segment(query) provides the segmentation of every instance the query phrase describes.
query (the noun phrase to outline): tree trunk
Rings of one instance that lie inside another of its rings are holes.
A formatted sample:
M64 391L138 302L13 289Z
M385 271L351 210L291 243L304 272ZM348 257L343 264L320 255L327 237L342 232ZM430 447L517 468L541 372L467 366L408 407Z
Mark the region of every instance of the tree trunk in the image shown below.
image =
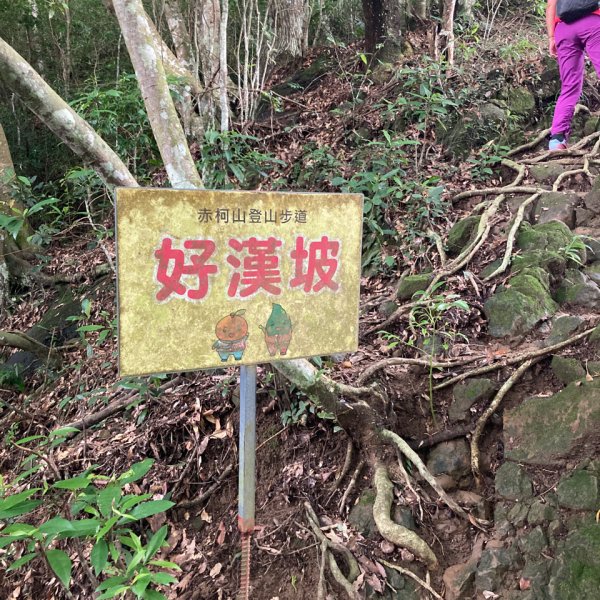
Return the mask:
M276 56L286 58L292 60L301 57L306 50L307 31L310 17L310 2L307 0L276 0L273 5L274 39Z
M92 164L100 176L109 184L125 186L136 186L137 183L124 164L103 140L96 133L69 105L65 103L21 56L0 37L0 77L45 124L76 153L82 157L85 162Z
M449 66L453 66L454 62L454 16L456 4L456 0L444 0L442 20L442 29L439 36L440 42L440 52L446 59Z
M387 62L392 62L398 58L402 51L403 37L406 26L406 0L362 0L365 29L365 50L369 54Z
M175 0L165 0L164 9L169 29L177 57L187 69L193 69L192 50L191 40L186 25L185 20L179 6Z
M113 0L114 7L145 103L149 119L169 179L174 188L195 188L202 187L202 181L195 167L185 136L169 91L163 64L152 30L149 26L141 0Z

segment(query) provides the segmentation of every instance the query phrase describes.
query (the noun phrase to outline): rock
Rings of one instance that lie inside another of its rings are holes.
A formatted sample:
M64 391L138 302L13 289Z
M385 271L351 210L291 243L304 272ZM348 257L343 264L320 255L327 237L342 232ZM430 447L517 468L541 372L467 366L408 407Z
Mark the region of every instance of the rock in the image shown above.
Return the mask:
M540 500L536 500L531 504L527 517L527 522L532 526L541 525L547 522L553 521L556 517L556 509L548 503L545 503Z
M451 495L452 497L458 504L469 507L473 507L476 506L484 501L483 497L476 493L470 491L464 490L459 490Z
M542 193L536 205L534 215L537 223L544 224L556 220L564 223L567 227L572 228L575 226L575 208L580 201L579 196L572 193L552 192Z
M370 596L367 593L367 598L371 598L374 600L380 600L383 598L389 598L389 600L420 600L420 596L417 585L412 579L405 577L396 570L385 567L386 580L395 591L387 590L383 596L376 593Z
M548 546L548 541L546 535L541 527L537 526L527 534L521 536L518 541L519 547L524 554L530 557L538 557Z
M553 315L557 308L556 304L550 296L548 280L548 276L540 268L527 268L509 280L510 287L502 287L490 298L484 303L484 312L488 322L489 333L494 337L499 337L519 335L531 330L538 322Z
M594 262L588 266L584 268L584 272L591 281L597 285L600 285L600 262Z
M547 279L551 288L562 282L565 276L567 264L567 259L562 255L557 252L549 250L530 250L520 255L514 257L512 264L511 272L517 274L527 268L538 268L547 273Z
M523 86L507 86L501 90L500 98L505 102L507 108L512 115L516 115L520 117L529 118L532 116L535 110L536 102L535 97L529 89Z
M485 266L481 271L479 275L480 279L485 279L498 269L502 263L502 259L497 259Z
M449 567L445 570L442 578L446 589L445 600L467 600L473 597L473 584L475 577L475 565L469 562L461 564L457 564Z
M581 239L586 247L586 251L587 263L592 263L600 260L600 241L594 238L587 235L580 235Z
M430 452L427 462L427 467L434 476L445 474L452 476L455 480L459 480L463 477L470 473L470 454L468 446L465 440L460 439L441 443L436 445Z
M585 208L591 211L596 214L600 213L600 178L596 177L592 185L591 189L584 198L583 202Z
M560 91L560 79L558 67L556 59L548 55L542 59L543 69L539 77L535 92L536 96L541 100L554 100Z
M572 169L571 165L566 165L556 161L550 161L543 163L528 165L529 173L536 182L543 184L552 184L562 173ZM520 197L522 202L523 197L522 194Z
M378 311L381 316L385 318L390 317L397 309L399 305L397 303L388 300L379 305Z
M525 471L517 464L510 462L506 462L499 467L496 473L495 480L496 493L504 498L512 500L524 500L533 496L533 489L531 480Z
M583 470L577 470L568 476L562 479L557 488L557 493L560 506L571 509L578 510L598 510L598 479L595 475Z
M373 515L373 507L375 499L375 492L370 489L363 491L358 501L352 508L348 517L349 522L366 538L372 538L377 536L378 532Z
M555 252L559 252L573 241L573 235L568 227L563 223L559 221L549 221L551 222L536 225L532 227L528 223L524 223L520 226L516 242L517 247L523 251L532 250L550 250Z
M521 528L525 526L527 519L528 512L529 508L527 504L521 502L517 502L509 511L507 517L508 522L517 528Z
M397 293L397 298L400 300L410 300L416 292L426 290L432 279L432 274L417 274L415 275L408 275L402 279L399 285Z
M504 427L505 457L514 461L544 465L563 464L566 460L573 459L574 451L589 452L600 443L600 390L599 381L570 383L566 388L550 397L532 397L513 409L504 410Z
M457 384L453 389L453 394L454 400L449 409L448 413L450 420L454 422L466 420L469 415L470 408L476 403L480 401L488 401L493 395L496 388L495 384L489 379L485 378L468 379L466 382Z
M591 345L598 347L600 346L600 325L597 325L590 335L588 339L588 343Z
M552 569L552 575L548 586L549 598L553 600L591 600L599 597L598 591L600 587L600 528L596 523L580 527L569 534L565 541L557 546L557 557Z
M454 255L458 255L469 243L474 237L481 218L482 217L473 215L462 219L455 223L448 233L447 240L447 249L449 254Z
M600 308L600 288L594 283L586 278L585 275L576 269L567 269L565 278L556 291L554 295L554 299L561 304L565 304L573 306L580 306L587 309L596 310Z
M557 355L554 355L551 364L551 368L557 378L565 384L585 378L586 373L585 369L579 361L573 358L568 358Z
M585 137L592 134L600 129L600 118L596 116L591 116L586 119L583 132Z
M521 581L525 580L527 582L523 589L531 589L533 593L533 599L541 599L546 597L542 590L544 586L548 583L549 577L549 568L548 561L546 560L539 561L539 557L532 557L526 561L526 563L521 574Z
M477 569L475 580L475 586L478 592L489 591L495 592L503 588L503 582L504 576L509 570L519 568L521 563L517 552L512 549L498 548L488 548L483 553Z
M412 531L416 531L416 526L415 522L414 517L410 508L406 506L399 505L395 505L393 509L393 518L395 522L399 524Z
M438 484L443 490L447 491L451 491L457 488L457 483L455 479L449 475L445 474L441 474L443 475L438 475L435 479Z
M573 315L562 315L552 320L552 330L550 335L544 343L545 346L550 346L564 341L573 335L584 322L583 318Z

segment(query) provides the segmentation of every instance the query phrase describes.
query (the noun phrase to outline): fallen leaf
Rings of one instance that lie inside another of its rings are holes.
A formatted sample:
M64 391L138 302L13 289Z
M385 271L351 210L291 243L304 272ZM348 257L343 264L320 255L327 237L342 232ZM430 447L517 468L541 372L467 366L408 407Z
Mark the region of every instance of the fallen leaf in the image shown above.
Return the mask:
M218 529L219 529L219 533L216 540L218 545L222 545L224 543L226 532L224 524L222 520L219 524Z
M211 523L212 521L212 516L204 509L203 509L200 516L201 520L207 522L207 523Z
M525 590L529 590L531 587L531 580L527 578L523 577L521 577L519 581L519 586L520 590L524 591Z
M393 553L395 549L395 545L387 540L383 540L380 545L381 551L385 554L389 554Z
M222 569L222 564L220 563L215 564L209 573L212 578L214 578L219 575Z

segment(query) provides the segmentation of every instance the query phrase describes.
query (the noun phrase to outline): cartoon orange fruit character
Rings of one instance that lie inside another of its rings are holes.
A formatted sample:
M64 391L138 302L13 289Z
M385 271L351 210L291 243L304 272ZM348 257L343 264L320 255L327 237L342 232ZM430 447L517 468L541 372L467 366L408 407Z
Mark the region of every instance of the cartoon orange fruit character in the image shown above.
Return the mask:
M272 312L268 319L265 327L260 326L260 329L264 332L265 340L269 354L273 356L278 352L282 355L286 355L292 336L292 323L290 318L284 308L279 304L273 303Z
M216 324L215 331L217 339L213 344L212 348L217 351L222 362L226 362L232 355L236 361L241 360L245 350L248 337L248 324L243 315L247 312L243 309L235 312L231 313L223 318Z

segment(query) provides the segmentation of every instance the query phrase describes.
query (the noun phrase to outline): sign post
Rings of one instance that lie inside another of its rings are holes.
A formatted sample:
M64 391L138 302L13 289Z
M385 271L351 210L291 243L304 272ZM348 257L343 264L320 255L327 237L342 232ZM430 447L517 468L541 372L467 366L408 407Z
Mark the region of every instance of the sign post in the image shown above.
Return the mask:
M256 364L282 360L355 351L358 346L358 324L361 242L363 209L361 195L264 192L229 192L131 188L117 189L116 217L118 274L119 364L120 376L145 375L240 366L239 525L243 540L241 598L249 598L250 544L255 525Z

